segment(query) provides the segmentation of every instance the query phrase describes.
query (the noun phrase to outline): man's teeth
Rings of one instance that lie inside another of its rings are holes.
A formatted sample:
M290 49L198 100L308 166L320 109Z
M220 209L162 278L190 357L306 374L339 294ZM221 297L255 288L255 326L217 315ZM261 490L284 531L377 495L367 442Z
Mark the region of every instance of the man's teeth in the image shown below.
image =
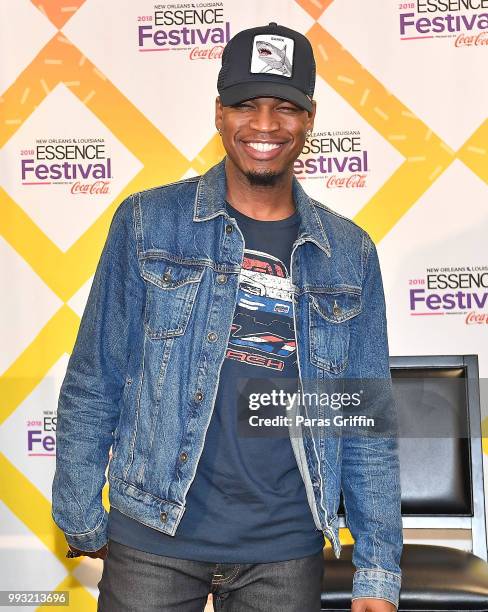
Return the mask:
M262 152L266 152L280 147L280 144L267 143L257 142L248 142L247 145L258 151Z

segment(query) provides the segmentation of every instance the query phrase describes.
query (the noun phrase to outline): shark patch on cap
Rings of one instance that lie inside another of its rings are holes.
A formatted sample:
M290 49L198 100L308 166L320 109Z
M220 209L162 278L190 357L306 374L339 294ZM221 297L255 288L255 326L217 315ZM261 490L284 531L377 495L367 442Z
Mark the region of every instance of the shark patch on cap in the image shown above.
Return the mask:
M313 51L310 41L298 31L272 22L267 25L250 28L240 31L229 40L222 53L222 62L217 81L217 87L222 105L231 106L253 98L270 97L289 101L311 113L313 106L313 96L315 85L316 69Z
M254 37L252 48L251 63L250 72L257 74L275 74L291 78L293 70L293 61L294 39L273 35L269 35L261 34Z

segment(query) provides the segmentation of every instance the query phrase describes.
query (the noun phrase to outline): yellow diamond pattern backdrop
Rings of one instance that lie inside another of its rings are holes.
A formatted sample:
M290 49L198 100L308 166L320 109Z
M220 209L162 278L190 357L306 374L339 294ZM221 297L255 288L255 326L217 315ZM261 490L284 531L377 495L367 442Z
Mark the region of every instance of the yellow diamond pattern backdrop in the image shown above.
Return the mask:
M0 283L4 311L1 324L0 391L2 402L0 433L2 567L10 566L1 589L69 589L71 610L95 609L101 561L65 559L65 538L50 518L50 484L54 470L54 415L59 387L76 334L91 281L115 208L130 193L204 172L224 155L212 122L219 58L227 37L246 27L276 21L306 33L313 45L317 62L317 117L313 140L318 149L305 152L295 171L309 193L365 228L377 243L383 268L391 354L478 353L482 377L488 375L488 332L486 306L466 310L457 317L416 317L409 302L409 282L422 282L429 267L470 267L488 271L486 240L488 225L488 86L484 75L488 53L488 26L475 19L469 32L462 21L459 30L437 34L426 26L406 23L421 18L420 3L343 2L328 0L249 1L245 9L230 1L212 3L214 22L201 27L214 29L213 43L186 40L173 49L137 35L155 30L155 4L88 0L0 2L0 26L2 49L0 88L0 247L3 261ZM24 163L49 139L100 139L113 165L108 180L92 181L90 194L84 181L50 180L21 171ZM328 165L321 148L334 137L346 144L355 139L354 158L343 149L339 154L346 167ZM352 541L349 531L342 529L341 541ZM467 22L480 11L464 10ZM43 439L36 439L35 427L42 427ZM107 484L102 495L108 510ZM203 11L203 1L192 7ZM224 39L214 32L221 28Z

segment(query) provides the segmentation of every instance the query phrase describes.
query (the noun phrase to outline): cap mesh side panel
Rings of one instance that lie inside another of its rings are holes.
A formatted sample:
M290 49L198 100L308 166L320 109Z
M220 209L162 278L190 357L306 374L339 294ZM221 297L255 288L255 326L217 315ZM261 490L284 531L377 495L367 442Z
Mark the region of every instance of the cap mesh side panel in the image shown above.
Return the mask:
M222 56L222 63L221 68L219 72L217 84L217 89L220 90L223 86L223 82L228 74L229 65L226 61L227 56L230 51L231 43L230 41L225 47Z
M309 88L310 95L314 96L313 95L314 89L315 88L316 74L316 67L314 64L313 66L310 79Z

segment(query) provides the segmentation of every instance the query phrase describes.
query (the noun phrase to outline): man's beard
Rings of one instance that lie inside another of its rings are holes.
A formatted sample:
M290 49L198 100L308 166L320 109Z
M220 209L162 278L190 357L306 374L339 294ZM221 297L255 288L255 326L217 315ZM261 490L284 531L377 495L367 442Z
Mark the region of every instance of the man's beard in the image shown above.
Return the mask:
M251 186L272 187L276 185L282 177L284 173L280 172L278 173L271 170L265 170L260 172L252 171L253 170L246 172L246 176Z

